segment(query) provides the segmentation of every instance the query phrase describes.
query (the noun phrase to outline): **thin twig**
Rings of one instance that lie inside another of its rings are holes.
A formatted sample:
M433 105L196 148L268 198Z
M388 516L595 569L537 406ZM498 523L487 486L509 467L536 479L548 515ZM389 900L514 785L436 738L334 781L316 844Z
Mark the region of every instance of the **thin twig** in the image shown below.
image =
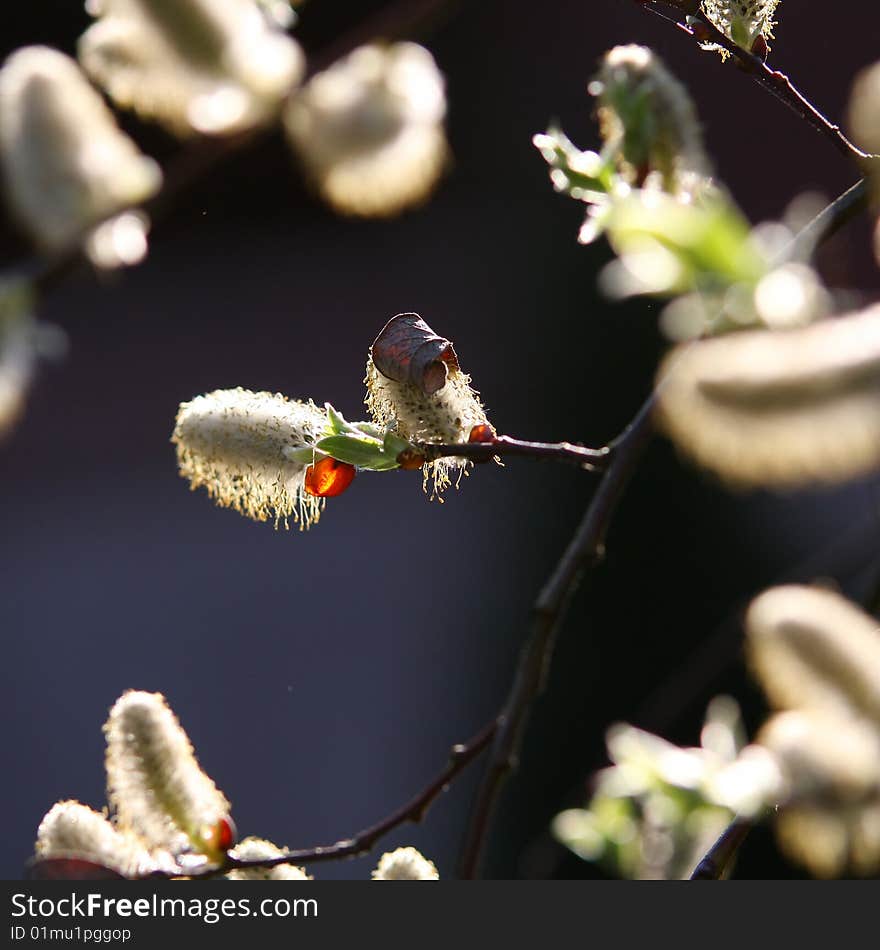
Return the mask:
M524 441L505 436L497 436L486 442L441 444L433 443L414 443L413 447L416 453L429 461L447 457L465 458L474 462L487 462L496 457L518 456L573 464L590 471L603 470L607 465L611 451L609 447L594 449L566 442L550 443Z
M867 209L869 200L869 189L867 179L862 178L815 216L797 235L783 252L783 257L787 260L806 260L810 258L815 248L831 237L850 221Z
M512 687L498 720L499 728L493 744L487 769L472 812L460 863L460 877L470 879L477 875L485 841L498 796L505 780L515 767L531 705L543 689L556 637L572 594L585 570L601 562L604 555L606 535L617 505L641 455L652 435L651 415L655 399L653 392L643 405L630 425L610 446L610 462L575 534L539 595L532 609L531 633L521 655Z
M826 136L840 153L851 159L863 162L877 157L861 150L846 137L838 125L832 122L802 93L796 88L787 75L771 68L757 55L738 46L728 37L704 14L695 0L637 0L647 11L656 12L654 4L659 2L688 15L690 24L676 23L678 27L701 42L711 42L722 48L762 87L782 102L820 133Z
M497 720L493 719L468 741L452 747L447 765L430 783L403 805L377 823L359 832L351 838L340 840L333 844L298 850L289 850L275 858L244 860L228 856L221 866L213 866L203 872L180 871L190 877L213 878L235 869L265 869L288 864L313 864L318 862L357 857L370 851L377 841L399 826L409 822L420 823L430 807L460 773L489 746L498 728ZM176 877L178 873L161 871L148 874L149 879Z
M533 606L531 632L520 658L511 690L498 718L499 727L485 775L472 812L461 859L460 877L471 878L477 874L486 837L502 785L515 766L532 703L540 695L551 660L557 634L571 596L585 569L599 563L603 557L606 536L618 503L652 435L651 414L664 380L661 380L625 431L608 446L608 464L575 534ZM853 216L854 198L860 194L855 185L832 203L794 239L795 245L805 240L804 233L812 230L818 245Z
M725 878L729 875L733 861L739 849L754 826L752 821L741 818L735 818L714 843L706 854L696 866L690 876L690 880L720 880Z

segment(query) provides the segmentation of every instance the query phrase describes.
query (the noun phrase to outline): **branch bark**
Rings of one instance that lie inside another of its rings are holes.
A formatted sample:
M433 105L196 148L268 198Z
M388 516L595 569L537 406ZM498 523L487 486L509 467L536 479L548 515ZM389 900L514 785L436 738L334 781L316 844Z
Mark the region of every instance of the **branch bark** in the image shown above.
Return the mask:
M651 415L655 400L653 392L642 406L631 424L610 446L610 462L576 532L540 593L532 609L531 632L522 652L513 683L506 702L497 719L498 727L484 779L473 808L460 862L459 877L471 879L477 876L494 809L505 780L515 767L532 704L543 690L557 635L572 595L585 571L601 562L604 556L606 536L617 505L652 435Z
M696 0L636 0L644 7L652 12L658 12L655 5L659 2L689 16L690 24L676 23L679 28L701 42L711 42L723 48L744 71L763 88L782 102L820 133L824 135L841 154L860 163L879 158L861 150L845 136L839 126L831 121L795 86L787 75L770 67L759 56L738 46L707 18Z
M609 447L594 449L566 442L552 443L523 441L506 436L497 436L485 442L443 444L431 443L414 443L414 450L428 461L446 457L458 457L481 463L490 461L497 457L517 456L573 464L588 471L599 471L607 467L611 452Z

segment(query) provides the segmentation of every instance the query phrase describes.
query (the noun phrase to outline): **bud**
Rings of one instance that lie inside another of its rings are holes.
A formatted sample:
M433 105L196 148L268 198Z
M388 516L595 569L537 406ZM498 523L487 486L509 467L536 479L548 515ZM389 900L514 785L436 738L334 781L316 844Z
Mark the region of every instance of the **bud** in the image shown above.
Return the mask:
M175 857L187 854L203 855L216 862L234 842L228 802L198 764L188 737L161 695L129 690L113 706L104 729L107 742L106 761L109 800L113 808L118 830L138 835L149 848L165 850Z
M88 229L116 212L145 201L159 190L162 176L156 162L140 153L132 141L118 129L109 110L70 58L47 47L27 47L11 55L0 71L0 149L7 199L14 214L41 248L50 251L63 249L81 240ZM113 255L94 252L98 264L114 264ZM127 263L124 252L118 263Z
M818 482L834 482L856 477L880 466L880 305L859 312L824 320L803 328L773 331L747 331L680 346L666 358L658 375L658 422L670 438L696 461L728 481L745 486L794 486Z
M34 374L37 356L35 342L37 328L31 314L32 294L29 286L22 282L0 281L0 439L10 432L23 412L26 396Z
M840 595L825 589L795 585L771 588L752 602L745 620L750 662L770 701L777 708L797 708L818 710L844 717L863 716L880 724L880 630L874 619Z
M873 155L864 162L864 170L870 186L875 205L880 205L880 128L880 61L858 73L853 88L849 108L849 122L856 144ZM880 263L880 219L878 219L875 235L874 249L876 258Z
M773 38L772 28L776 25L773 18L780 0L702 0L701 8L705 16L722 32L738 46L748 51L757 51L761 49L761 43ZM718 51L726 58L729 54L715 43L702 44L703 48Z
M666 68L659 58L645 46L630 45L616 47L604 55L599 72L588 88L597 98L599 123L606 154L612 155L624 180L640 187L655 179L662 189L673 194L691 194L710 173L694 106L687 89Z
M777 832L782 848L820 877L834 877L846 871L862 875L874 875L880 867L880 736L877 724L812 709L783 712L771 718L761 731L757 741L776 758L787 783L786 798L777 817Z
M439 880L439 874L434 864L423 856L418 850L412 847L401 847L392 852L383 854L376 868L372 873L372 880L377 881L405 880L420 881L432 881Z
M373 344L367 364L365 381L367 388L365 403L377 426L394 429L395 435L408 442L449 443L467 442L474 427L490 425L484 409L470 383L470 377L462 372L451 344L433 333L415 314L402 314L392 319ZM403 361L380 359L385 371L380 371L374 359L389 348L380 342L396 331L395 323L419 328L426 333L416 339L416 350ZM425 487L432 479L434 495L440 495L451 483L450 472L457 472L459 479L471 464L468 460L451 457L428 462L423 468ZM397 379L385 374L393 372Z
M105 816L76 801L69 800L56 803L45 816L39 826L34 856L41 861L72 857L89 861L114 870L125 877L143 876L156 868L156 864L142 843L133 833L116 830Z
M446 108L443 78L429 52L421 46L406 42L383 47L378 45L362 46L324 72L315 75L288 106L284 119L289 139L320 194L339 212L363 216L393 215L426 199L445 166L448 150L442 123Z
M274 520L276 526L292 517L303 531L319 520L326 500L305 491L307 471L316 458L315 442L327 433L327 413L312 402L291 401L282 395L238 389L217 390L180 405L173 436L181 475L189 480L193 489L204 487L219 506L231 508L257 521Z
M880 154L880 61L858 72L854 83L849 108L850 127L858 145L867 151L876 154Z
M223 875L226 879L239 881L248 880L312 880L304 869L293 865L282 864L269 868L246 868L234 869ZM282 856L285 852L269 841L253 837L244 838L230 853L230 857L237 860L248 861L270 860Z
M79 40L79 58L85 70L120 106L133 108L143 116L156 119L180 136L195 133L218 135L243 131L272 119L286 94L299 82L304 71L304 58L298 44L273 25L255 0L91 0L90 11L100 18Z

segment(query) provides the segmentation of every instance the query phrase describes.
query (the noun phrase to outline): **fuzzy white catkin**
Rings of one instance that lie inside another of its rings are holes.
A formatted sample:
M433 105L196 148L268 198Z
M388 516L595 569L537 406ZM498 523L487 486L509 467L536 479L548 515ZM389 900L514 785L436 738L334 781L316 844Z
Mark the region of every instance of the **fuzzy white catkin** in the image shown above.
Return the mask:
M372 880L377 881L407 880L418 881L432 881L439 880L439 874L434 864L413 847L401 847L392 852L383 854L376 868L372 873Z
M23 410L26 396L35 370L36 354L34 339L36 332L35 324L30 314L31 296L29 290L21 285L0 282L0 440L15 426Z
M295 41L276 28L255 0L93 0L89 10L100 18L80 37L79 58L86 71L120 106L132 108L145 117L156 119L177 134L228 134L243 131L272 119L286 94L301 81L305 66L303 54Z
M161 695L134 690L124 693L112 708L104 730L107 742L106 761L109 800L114 812L117 828L137 835L152 849L162 849L175 856L192 853L217 859L217 830L221 822L229 822L229 803L198 764L188 737Z
M758 734L757 742L774 756L785 778L787 789L777 820L777 835L784 850L820 877L835 877L846 871L861 875L874 875L880 867L880 734L877 723L813 709L798 709L774 715Z
M320 194L339 211L353 215L378 216L394 214L425 199L442 172L448 153L443 124L446 108L444 81L429 51L408 41L387 46L371 45L359 47L347 57L312 78L287 107L284 118L289 139Z
M658 421L668 436L698 463L732 483L747 486L795 486L818 482L835 482L859 476L880 466L880 305L863 311L820 321L804 328L770 331L745 331L680 346L665 360L658 373Z
M875 619L835 592L807 586L787 585L769 589L753 601L746 615L747 648L751 665L774 707L814 709L844 717L865 717L880 725L880 627Z
M140 203L157 192L162 182L158 164L142 154L118 127L97 91L92 88L72 59L48 47L26 47L10 55L0 71L0 155L7 201L16 217L40 247L52 251L82 239L86 230L115 211Z
M644 46L628 45L613 48L603 57L599 71L589 89L598 96L598 115L603 142L616 153L621 172L630 184L635 183L640 175L649 172L648 183L656 176L665 191L686 196L705 185L705 179L710 173L710 165L703 146L702 135L694 105L687 88L672 75L657 55ZM631 114L639 115L638 127L627 127Z
M750 49L757 37L772 38L772 29L775 24L773 19L780 0L702 0L702 9L707 18L733 41L746 49ZM718 49L710 43L710 48Z
M274 520L276 526L292 517L303 530L318 521L326 500L304 492L305 475L310 461L298 459L296 452L314 444L326 432L327 414L313 403L289 400L284 395L238 389L213 391L180 406L172 439L175 444L181 474L190 481L192 488L205 487L210 497L223 507L229 507L257 521Z
M472 429L479 425L489 425L486 413L476 393L470 386L470 377L454 365L448 365L445 386L429 396L410 383L390 379L379 372L370 355L367 364L365 381L367 389L365 403L376 425L383 427L393 427L399 436L408 441L436 443L452 443L467 442ZM450 473L465 473L471 463L466 460L452 457L435 460L424 466L425 486L432 480L435 496L439 494L451 484Z
M288 864L283 864L268 868L233 869L223 876L231 880L310 880L311 878L303 868ZM230 853L232 858L249 861L273 859L281 856L284 852L270 841L253 837L249 837L242 840Z
M44 817L38 829L34 855L39 859L75 857L91 861L116 871L126 877L133 877L147 873L155 867L155 863L141 841L133 834L121 831L114 827L105 816L76 801L67 800L56 803Z

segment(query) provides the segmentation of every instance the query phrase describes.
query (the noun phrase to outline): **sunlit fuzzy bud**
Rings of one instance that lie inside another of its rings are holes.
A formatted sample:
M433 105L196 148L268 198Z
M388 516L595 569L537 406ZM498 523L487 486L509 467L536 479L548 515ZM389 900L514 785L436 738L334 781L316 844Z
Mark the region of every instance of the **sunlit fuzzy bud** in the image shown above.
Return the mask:
M176 446L180 473L190 481L192 488L204 487L219 506L231 508L257 521L274 520L276 527L292 517L303 530L318 522L326 500L305 490L308 470L315 459L311 448L327 428L327 414L312 402L292 401L282 395L236 388L208 393L180 406L172 439Z
M849 108L849 125L858 145L870 153L880 154L880 61L862 70L855 78Z
M484 409L476 393L470 386L470 377L462 372L456 361L447 364L445 383L430 395L411 382L392 379L378 371L371 354L367 362L365 383L367 387L365 403L376 424L381 427L393 427L399 437L411 442L446 443L467 442L474 427L490 425ZM439 496L451 483L451 474L462 475L472 465L466 459L440 458L423 466L425 485L432 481L434 494Z
M706 17L738 46L749 51L761 52L770 48L766 44L773 36L772 29L776 25L773 19L780 0L702 0L701 8ZM704 48L719 51L725 59L728 55L726 51L714 44L703 44Z
M876 157L880 154L880 61L858 73L854 83L849 108L849 124L856 142L860 147L873 155L864 164L864 169L871 188L875 205L880 206L880 158ZM876 258L880 263L880 219L878 219L875 235L874 249Z
M30 289L25 283L1 281L0 286L0 438L6 435L15 425L23 411L26 397L34 373L37 357L35 341L36 325L31 315L32 297Z
M312 79L289 104L284 117L288 135L305 168L321 195L339 212L363 216L393 215L426 199L445 166L448 153L443 124L446 107L444 80L428 50L407 41L385 47L377 45L363 46Z
M84 239L93 224L112 225L105 220L115 212L140 203L159 191L162 175L156 162L142 154L128 137L121 132L100 96L89 84L74 61L61 53L45 47L27 47L11 55L0 71L0 153L7 200L14 214L42 250L58 250ZM95 263L105 266L130 262L138 255L122 253L117 261L109 251L105 234L104 253L94 252ZM142 225L141 243L143 255L145 224Z
M234 842L228 802L212 781L200 768L187 736L162 695L138 691L128 691L114 704L104 728L107 743L106 760L108 795L118 829L136 834L151 848L164 850L175 856L195 854L216 862Z
M255 0L92 0L89 10L99 18L79 40L79 58L85 70L120 106L132 108L145 117L156 119L180 136L195 133L215 135L239 132L271 120L284 97L302 79L305 60L298 44L273 25Z
M293 7L296 5L288 0L256 0L258 5L271 24L285 30L291 29L296 24L297 14Z
M303 868L292 865L284 864L268 868L244 868L231 870L223 876L228 879L233 880L308 880L312 879ZM253 837L244 838L229 854L236 860L249 861L268 860L282 856L284 852L270 841Z
M795 710L773 716L760 732L757 741L776 758L788 786L777 820L777 832L782 848L820 877L834 877L845 871L863 875L876 873L880 866L880 735L876 724L812 710Z
M751 603L745 622L750 662L771 703L778 708L801 708L821 710L841 716L864 716L880 724L880 625L870 616L842 596L826 589L795 585L770 588Z
M660 187L671 193L692 192L710 172L693 103L687 90L666 68L657 56L645 46L617 46L605 55L598 73L588 89L597 97L599 122L606 153L614 156L620 172L628 183L642 187L656 178Z
M861 475L880 465L880 305L864 311L821 321L805 328L773 331L748 331L679 346L664 362L658 375L659 394L658 421L669 437L698 463L732 483L747 486L774 485L787 486L839 481Z
M105 816L76 801L69 800L56 803L45 816L39 825L35 847L35 856L39 861L73 857L93 862L113 870L125 877L135 877L145 875L156 868L156 863L141 841L134 834L116 829Z
M407 880L420 881L432 881L439 880L439 874L434 864L423 856L418 850L412 847L401 847L392 852L383 854L376 868L372 873L372 880L377 881Z

